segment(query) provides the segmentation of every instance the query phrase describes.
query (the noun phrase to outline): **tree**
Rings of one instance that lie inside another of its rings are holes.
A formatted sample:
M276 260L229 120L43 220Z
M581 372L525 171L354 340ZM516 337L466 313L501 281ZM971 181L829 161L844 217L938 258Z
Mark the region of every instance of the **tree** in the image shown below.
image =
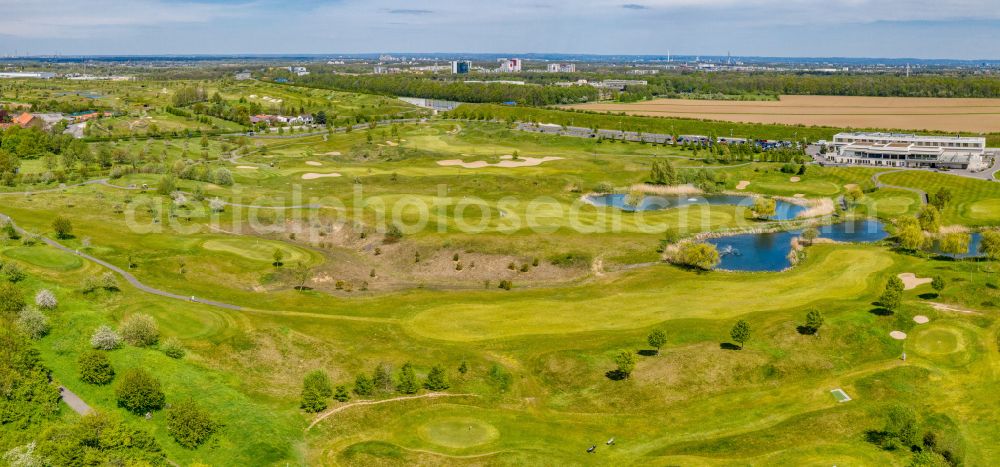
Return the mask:
M139 368L134 368L127 371L120 377L115 389L118 405L138 415L163 408L165 401L165 396L158 381L144 370Z
M754 200L753 211L758 219L767 219L775 215L776 211L776 201L772 198L758 197Z
M18 314L16 325L19 330L28 337L36 340L45 336L49 331L49 319L35 307L25 306Z
M905 288L902 280L895 276L891 276L882 294L879 299L879 304L883 307L891 311L895 310L900 306L902 299L902 294Z
M921 208L918 218L922 230L932 233L936 233L940 230L941 224L941 217L938 208L932 205L926 205Z
M120 330L121 335L125 342L136 347L145 347L155 345L159 339L159 334L158 325L154 318L148 315L139 313L131 315L124 320L121 325Z
M113 329L105 325L103 325L97 328L91 338L90 343L93 349L109 351L118 348L120 344L120 337Z
M933 289L936 293L940 294L941 291L946 287L946 283L944 279L940 276L934 276L932 280L931 285Z
M373 375L372 382L376 390L382 393L390 393L394 391L395 387L392 374L392 366L387 363L381 363L376 368Z
M102 275L100 281L100 287L106 290L111 292L120 290L115 274L111 272L107 272Z
M213 420L209 411L201 407L192 399L188 399L169 407L166 416L166 424L168 433L174 438L177 443L188 449L194 449L208 441L221 426L221 425Z
M356 395L361 396L370 396L374 394L375 388L371 380L367 376L363 374L359 374L356 378L355 383L353 390Z
M922 249L926 244L927 240L917 220L911 217L898 219L897 226L897 232L896 236L899 243L900 247L906 250L914 251Z
M981 253L991 260L996 261L1000 261L1000 230L986 230L981 233L981 239L979 251Z
M940 187L930 198L930 203L936 208L940 211L942 211L952 199L952 193L950 189L946 187Z
M854 206L864 198L864 193L858 186L854 186L846 191L845 198Z
M274 251L272 256L274 261L273 260L272 266L279 267L283 265L282 261L284 257L284 253L280 248L276 248Z
M306 375L304 379L303 388L301 396L301 408L308 412L315 413L326 409L327 405L327 400L333 393L329 378L326 373L320 370L315 370Z
M17 240L21 238L17 231L12 221L8 220L4 224L3 230L8 239L13 240Z
M7 314L12 316L23 308L25 305L23 294L20 288L16 285L12 283L0 283L0 314Z
M638 360L635 352L628 350L622 350L616 355L614 360L618 371L622 376L624 378L628 379L634 370Z
M105 352L92 350L80 356L78 360L78 366L79 376L82 381L89 384L100 385L105 385L110 383L114 379L115 372L111 363Z
M720 261L720 256L715 245L707 243L702 243L688 242L681 245L672 257L672 262L694 268L705 270L710 270L716 266Z
M913 409L908 406L900 404L895 404L888 407L885 412L886 416L886 420L883 432L886 436L897 440L907 448L915 444L919 428L917 422L916 414Z
M165 340L160 347L164 354L171 358L178 359L183 358L186 353L186 349L181 341L175 337L172 337Z
M336 387L333 397L339 402L346 402L350 399L350 395L346 385L340 385Z
M819 231L814 227L809 227L804 229L802 233L802 239L812 245L815 239L819 237Z
M297 285L294 287L298 290L306 290L306 284L311 277L311 268L302 262L298 262L293 270L293 274Z
M805 326L808 331L812 334L816 334L820 328L824 323L825 320L821 312L817 310L810 310L806 316L806 322Z
M176 189L176 181L173 175L165 175L160 178L156 189L157 193L164 196L168 196L172 194Z
M742 350L746 342L750 339L751 333L750 325L745 320L739 320L730 331L730 336L735 342L739 344L739 348Z
M411 364L408 362L401 367L398 380L397 391L404 394L414 394L418 392L420 387L417 382L414 370Z
M450 386L445 371L441 366L435 365L431 369L423 386L428 390L437 391L448 389Z
M43 289L35 294L35 303L40 309L47 310L54 310L58 305L58 301L53 292L47 289Z
M27 276L17 263L9 262L3 265L0 270L6 277L8 281L12 283L16 283L24 280Z
M663 345L667 342L667 338L666 333L662 330L658 329L651 332L647 337L647 343L654 348L657 354L658 354Z
M458 368L458 372L463 376L468 372L469 368L468 363L464 360L463 360Z
M73 237L73 228L70 220L62 216L58 216L53 220L52 225L58 239L68 239Z
M959 255L966 254L969 250L969 246L971 239L969 233L959 232L946 234L941 237L939 246L941 251L946 254L952 255L953 259Z

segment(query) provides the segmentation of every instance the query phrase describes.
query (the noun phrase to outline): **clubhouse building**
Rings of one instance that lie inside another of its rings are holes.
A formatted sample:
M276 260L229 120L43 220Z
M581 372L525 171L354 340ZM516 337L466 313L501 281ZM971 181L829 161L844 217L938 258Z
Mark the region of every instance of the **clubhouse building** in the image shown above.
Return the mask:
M920 136L911 134L875 133L841 133L834 137L833 144L835 151L826 158L832 162L839 164L869 166L981 170L987 167L985 155L986 147L986 139L981 137Z

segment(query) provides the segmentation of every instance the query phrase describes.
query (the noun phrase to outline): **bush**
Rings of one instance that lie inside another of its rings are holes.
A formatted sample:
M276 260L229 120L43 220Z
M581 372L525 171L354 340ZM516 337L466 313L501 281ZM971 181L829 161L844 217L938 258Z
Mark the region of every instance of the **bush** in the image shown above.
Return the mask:
M100 283L98 279L91 276L87 276L84 280L81 285L81 291L85 294L91 293L100 288Z
M374 394L375 388L372 382L367 376L363 374L359 374L356 378L355 384L353 389L354 393L360 396L370 396Z
M566 268L588 266L591 262L591 257L588 253L578 252L569 252L550 257L549 262L553 265L559 267Z
M424 387L429 390L436 391L448 389L450 386L443 368L436 365L430 371L424 384Z
M20 267L16 263L12 262L8 262L3 265L2 272L9 282L14 283L20 282L26 278L26 275Z
M165 340L161 346L161 350L169 357L176 359L182 359L186 353L186 350L180 340L174 337L172 337Z
M33 307L25 307L19 312L16 324L19 330L31 339L39 339L45 336L49 331L49 322L47 317L37 309Z
M154 345L158 342L159 336L158 326L154 318L148 315L142 314L135 314L126 318L121 325L120 330L123 340L131 345L138 347L144 347Z
M81 356L78 361L79 373L81 381L89 384L100 385L104 385L108 384L113 380L115 373L110 361L105 353L98 351L89 351Z
M326 373L320 370L315 370L307 375L304 379L301 402L301 408L307 412L315 413L326 409L327 405L327 400L333 393L329 378Z
M194 449L203 444L211 438L221 426L212 419L209 411L202 408L192 400L188 399L173 406L167 411L166 420L168 433L182 446L189 449Z
M53 292L47 289L43 289L35 294L35 303L40 309L47 310L54 310L58 305L58 301Z
M91 338L90 343L93 349L110 351L119 348L121 339L119 335L114 330L108 326L102 324L94 333Z
M416 394L419 390L419 385L418 385L413 367L410 363L405 363L401 368L399 376L399 382L397 386L398 391L403 394Z
M67 239L73 237L73 228L71 222L67 218L60 216L54 219L52 225L54 231L55 231L57 239Z
M384 243L393 243L397 242L403 238L403 234L400 228L397 225L393 224L388 227L388 228L385 234L384 239Z
M165 401L165 396L161 390L161 384L143 369L135 368L127 371L123 374L115 388L116 395L119 406L136 414L142 414L163 408Z
M694 268L705 270L710 270L716 266L720 261L720 256L715 246L708 243L699 243L689 242L680 246L677 252L673 255L671 259L674 263Z
M8 314L12 315L24 308L25 304L20 288L13 284L9 283L0 283L0 313Z
M350 399L350 395L348 391L347 386L341 385L336 388L334 395L334 399L340 402L346 402Z
M116 291L120 290L115 274L111 272L106 272L101 276L100 283L100 287L108 291Z

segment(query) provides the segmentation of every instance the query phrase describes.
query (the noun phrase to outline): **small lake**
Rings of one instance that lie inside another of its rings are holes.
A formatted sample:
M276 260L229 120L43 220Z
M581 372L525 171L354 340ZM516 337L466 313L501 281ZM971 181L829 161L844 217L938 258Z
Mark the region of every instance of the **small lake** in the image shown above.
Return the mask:
M650 195L644 196L639 204L634 206L627 203L628 194L605 194L603 195L590 195L586 199L595 206L608 206L631 212L640 211L650 211L670 209L688 206L719 205L728 205L744 207L748 210L752 208L754 201L754 197L721 194L717 195L671 196L654 196ZM776 199L776 215L769 219L782 221L795 219L801 213L805 211L807 207Z
M802 230L752 234L744 234L705 240L716 246L720 253L721 261L717 268L736 271L781 271L791 266L788 256L791 251L792 239L801 235ZM820 237L840 242L865 243L879 241L888 236L882 223L874 220L857 220L819 227Z
M981 243L982 237L981 233L975 232L977 233L970 233L970 242L968 251L963 254L957 255L954 257L960 259L963 258L968 258L981 256L979 249ZM941 252L937 241L936 240L931 250L934 253L951 257L952 255Z

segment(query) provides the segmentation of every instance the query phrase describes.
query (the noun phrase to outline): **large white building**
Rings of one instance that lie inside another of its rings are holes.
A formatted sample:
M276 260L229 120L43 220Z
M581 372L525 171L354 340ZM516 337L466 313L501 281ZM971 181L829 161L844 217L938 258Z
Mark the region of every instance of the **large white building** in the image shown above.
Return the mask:
M567 64L556 63L552 63L547 65L547 71L551 73L572 73L576 71L576 65L571 63Z
M510 73L516 73L522 71L522 63L521 59L517 58L511 58L509 59L499 59L498 62L500 63L499 72Z
M876 133L839 133L833 139L834 152L826 158L838 164L895 167L936 168L981 170L987 166L985 155L987 141L982 137L921 136L910 134Z

